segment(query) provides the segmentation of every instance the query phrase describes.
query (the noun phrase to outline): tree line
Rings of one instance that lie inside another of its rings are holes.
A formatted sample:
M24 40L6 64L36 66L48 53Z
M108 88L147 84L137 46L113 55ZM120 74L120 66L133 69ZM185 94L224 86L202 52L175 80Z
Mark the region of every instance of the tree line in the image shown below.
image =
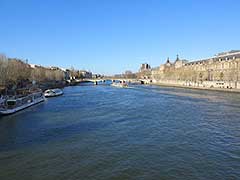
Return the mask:
M19 86L23 86L27 84L36 83L38 83L50 81L61 81L65 79L65 72L62 70L58 68L48 68L40 66L32 66L22 60L15 58L9 58L2 54L0 54L0 86L5 87L14 86L18 87Z

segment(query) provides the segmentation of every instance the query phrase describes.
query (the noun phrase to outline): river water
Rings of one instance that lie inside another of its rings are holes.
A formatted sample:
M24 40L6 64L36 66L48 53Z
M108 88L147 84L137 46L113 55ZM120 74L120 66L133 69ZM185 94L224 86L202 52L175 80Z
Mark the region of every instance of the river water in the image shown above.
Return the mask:
M152 86L134 86L130 88L124 89L101 85L99 86L78 86L65 88L63 96L49 99L45 102L10 116L0 118L0 180L17 179L25 180L32 179L56 180L77 179L83 180L88 179L114 180L137 179L218 179L240 179L240 98L239 94Z

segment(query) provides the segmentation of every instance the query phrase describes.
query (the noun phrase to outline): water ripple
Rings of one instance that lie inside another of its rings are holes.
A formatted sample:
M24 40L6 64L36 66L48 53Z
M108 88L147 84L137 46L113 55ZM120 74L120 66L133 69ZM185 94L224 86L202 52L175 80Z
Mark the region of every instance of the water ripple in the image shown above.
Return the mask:
M64 96L50 99L45 103L25 110L12 116L0 118L0 179L105 179L232 179L240 179L240 94L230 93L150 86L137 86L127 89L121 89L108 86L77 86L64 88Z

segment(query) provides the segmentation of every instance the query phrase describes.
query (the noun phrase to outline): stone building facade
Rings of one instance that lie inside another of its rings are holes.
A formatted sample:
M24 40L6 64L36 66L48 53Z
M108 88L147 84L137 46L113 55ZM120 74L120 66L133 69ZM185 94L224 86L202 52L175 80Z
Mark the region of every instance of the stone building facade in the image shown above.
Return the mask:
M143 64L142 63L139 71L137 74L137 78L140 79L151 79L152 77L152 70L150 65L146 63Z
M189 86L208 87L225 88L236 88L240 89L240 51L234 51L236 50L227 52L220 53L210 58L191 62L184 60L179 59L179 57L173 62L167 59L166 63L156 68L151 69L151 77L153 82L158 83L163 83L180 85Z
M84 70L80 70L79 72L78 70L78 76L81 78L91 79L93 75L92 76L92 72Z

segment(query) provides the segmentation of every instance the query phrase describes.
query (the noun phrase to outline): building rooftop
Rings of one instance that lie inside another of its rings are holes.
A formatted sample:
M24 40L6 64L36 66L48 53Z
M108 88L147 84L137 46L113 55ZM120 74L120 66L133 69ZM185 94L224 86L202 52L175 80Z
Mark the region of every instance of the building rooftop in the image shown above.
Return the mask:
M240 50L230 50L232 51L222 52L215 55L216 57L225 56L237 54L240 54Z

